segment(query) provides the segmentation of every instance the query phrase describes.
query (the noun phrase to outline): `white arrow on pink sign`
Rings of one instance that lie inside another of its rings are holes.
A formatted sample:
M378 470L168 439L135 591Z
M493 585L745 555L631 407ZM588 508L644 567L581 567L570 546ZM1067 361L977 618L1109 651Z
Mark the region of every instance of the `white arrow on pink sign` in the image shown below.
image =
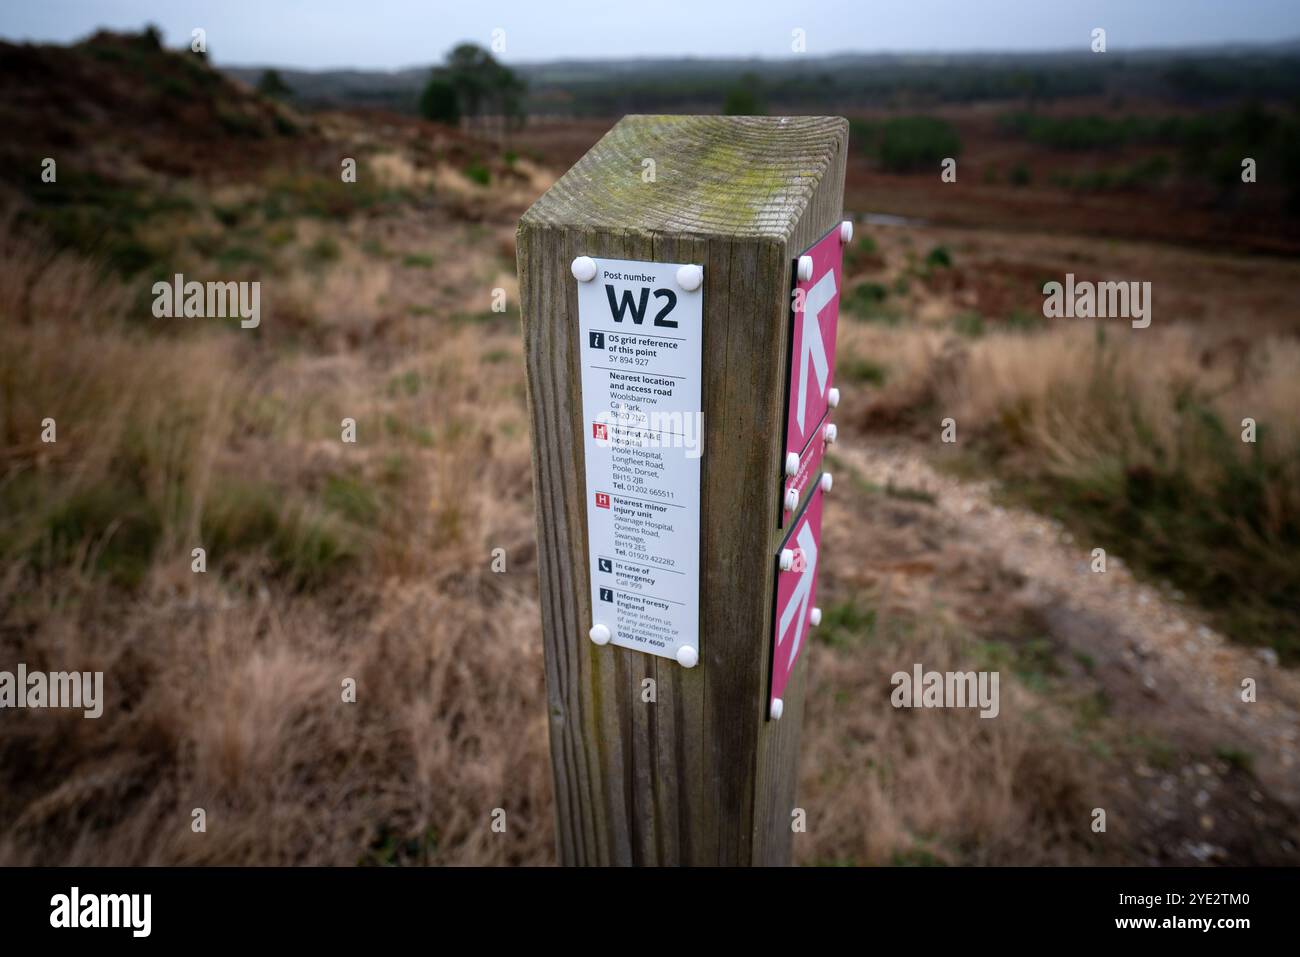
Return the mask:
M812 273L808 279L798 278L796 282L795 311L791 342L793 347L790 375L790 401L787 418L786 453L803 451L809 439L818 429L829 407L828 397L833 381L837 323L842 276L843 241L838 225L803 255L812 259Z
M779 717L779 707L773 704L784 697L786 687L800 654L808 640L808 630L813 622L824 493L819 482L803 511L793 525L781 551L788 549L794 554L789 570L782 570L778 564L772 664L772 675L769 713Z

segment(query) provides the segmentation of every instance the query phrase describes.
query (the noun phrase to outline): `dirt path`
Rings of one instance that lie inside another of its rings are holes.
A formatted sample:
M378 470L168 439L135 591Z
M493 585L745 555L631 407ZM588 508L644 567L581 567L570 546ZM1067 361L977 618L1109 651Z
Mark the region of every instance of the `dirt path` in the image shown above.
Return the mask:
M1092 544L1076 541L1058 523L1029 511L998 505L993 483L960 480L935 470L927 461L928 451L915 442L857 437L835 449L835 460L864 483L896 498L915 501L918 549L934 554L885 557L884 566L931 578L925 586L948 602L979 631L996 634L1000 620L1028 616L1047 637L1070 676L1100 689L1110 714L1129 730L1133 740L1168 742L1117 769L1119 787L1147 817L1139 830L1151 855L1171 864L1219 861L1294 863L1298 858L1297 824L1300 794L1300 672L1279 667L1273 652L1236 646L1214 630L1172 589L1164 590L1134 579L1119 554L1107 554L1104 574L1091 570ZM1256 701L1242 701L1243 679L1256 682Z

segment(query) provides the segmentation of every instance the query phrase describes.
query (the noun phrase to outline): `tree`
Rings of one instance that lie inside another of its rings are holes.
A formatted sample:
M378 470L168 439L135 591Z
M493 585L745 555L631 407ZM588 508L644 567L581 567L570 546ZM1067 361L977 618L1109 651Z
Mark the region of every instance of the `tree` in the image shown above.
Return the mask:
M435 69L425 87L420 99L419 106L420 114L430 120L451 125L458 125L461 115L456 88L446 77L443 71Z
M445 66L435 71L421 98L421 113L434 119L426 109L436 108L444 116L478 118L489 111L503 118L507 130L520 126L524 117L523 101L526 85L512 70L497 61L488 50L471 43L462 43L453 48L447 56ZM455 99L455 112L451 110L444 84L450 87Z
M454 48L446 57L446 74L456 93L463 114L473 117L479 115L484 102L494 82L498 65L491 53L473 43L461 43Z
M494 95L501 114L505 120L507 130L522 128L525 117L523 99L526 92L526 83L508 68L501 66L494 83Z
M267 97L281 99L287 98L292 95L293 91L283 80L276 69L268 69L263 72L257 87L258 92Z

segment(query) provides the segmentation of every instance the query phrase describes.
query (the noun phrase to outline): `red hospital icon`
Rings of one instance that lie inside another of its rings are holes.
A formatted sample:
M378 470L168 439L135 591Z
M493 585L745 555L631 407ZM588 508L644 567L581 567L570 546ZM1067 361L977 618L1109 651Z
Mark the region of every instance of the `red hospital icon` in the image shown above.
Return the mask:
M595 495L596 503L597 507L606 509L610 508L610 497L607 493L597 492Z
M608 434L607 425L603 423L593 423L593 438L600 440L608 440Z

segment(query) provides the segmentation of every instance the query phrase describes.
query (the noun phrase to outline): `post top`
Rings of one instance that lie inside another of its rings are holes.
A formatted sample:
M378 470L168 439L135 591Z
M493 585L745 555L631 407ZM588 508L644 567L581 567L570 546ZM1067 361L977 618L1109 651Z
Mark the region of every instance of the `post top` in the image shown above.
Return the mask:
M632 115L624 117L524 214L520 226L580 227L584 229L766 238L783 241L789 237L833 158L846 147L848 123L840 117L769 117Z

